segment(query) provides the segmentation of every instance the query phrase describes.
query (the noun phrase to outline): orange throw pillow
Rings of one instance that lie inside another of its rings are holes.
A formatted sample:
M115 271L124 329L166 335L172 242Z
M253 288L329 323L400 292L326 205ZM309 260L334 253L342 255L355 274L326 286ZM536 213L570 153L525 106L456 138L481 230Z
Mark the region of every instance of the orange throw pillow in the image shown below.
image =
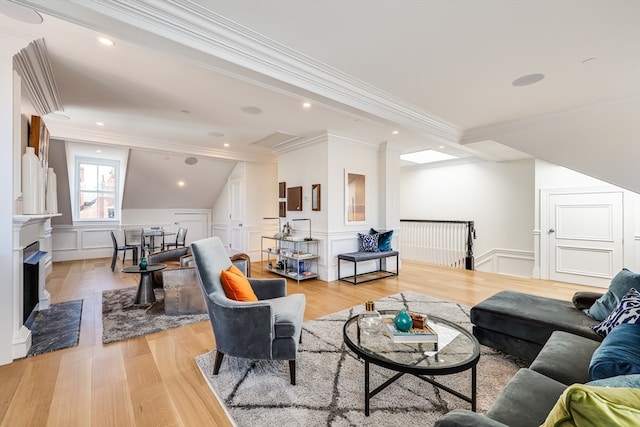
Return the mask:
M233 264L228 270L221 270L221 281L226 296L231 299L238 301L243 301L247 302L254 301L259 301L253 290L249 282L242 272Z

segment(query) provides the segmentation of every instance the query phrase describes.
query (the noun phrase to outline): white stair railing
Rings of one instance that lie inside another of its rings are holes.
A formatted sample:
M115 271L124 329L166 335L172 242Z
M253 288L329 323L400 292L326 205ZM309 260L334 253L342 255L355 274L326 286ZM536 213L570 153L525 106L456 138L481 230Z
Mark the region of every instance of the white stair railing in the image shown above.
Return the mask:
M421 262L458 268L474 269L473 250L473 240L475 236L474 221L409 220L402 219L401 224L401 250L402 258L412 261Z

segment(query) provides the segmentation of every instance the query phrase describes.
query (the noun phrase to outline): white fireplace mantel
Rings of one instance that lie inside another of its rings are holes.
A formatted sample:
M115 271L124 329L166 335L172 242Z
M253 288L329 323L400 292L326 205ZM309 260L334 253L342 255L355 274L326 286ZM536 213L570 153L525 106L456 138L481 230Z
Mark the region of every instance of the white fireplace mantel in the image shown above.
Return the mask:
M50 295L45 286L47 265L51 265L51 218L61 214L40 214L36 215L13 215L13 278L12 283L14 284L13 297L12 330L13 339L12 346L12 357L16 359L26 356L31 346L31 332L23 323L23 251L25 247L35 242L39 242L41 251L48 253L39 265L39 276L38 305L36 309L41 310L48 309L50 302Z

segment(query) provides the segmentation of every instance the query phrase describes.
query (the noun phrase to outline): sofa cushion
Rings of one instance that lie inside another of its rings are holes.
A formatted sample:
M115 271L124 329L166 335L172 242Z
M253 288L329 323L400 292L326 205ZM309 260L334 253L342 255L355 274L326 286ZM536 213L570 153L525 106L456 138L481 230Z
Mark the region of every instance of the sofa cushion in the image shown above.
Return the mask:
M565 301L510 291L502 291L474 306L470 311L471 321L474 325L487 331L493 331L540 345L544 345L554 330L560 330L598 340L602 339L591 328L595 321L579 310L575 309L571 301Z
M567 427L571 426L578 427L607 426L636 426L640 424L640 390L631 388L618 388L594 387L581 384L575 384L566 389L550 412L542 427Z
M640 388L640 374L632 374L628 375L619 375L614 377L606 378L601 379L588 382L586 385L601 387L612 387L635 388Z
M634 324L640 322L640 293L633 288L620 300L618 305L610 315L600 323L593 326L594 331L603 336L605 336L610 333L616 326L627 323L631 323Z
M588 316L600 321L604 320L617 306L624 295L632 288L640 289L640 274L636 274L625 268L624 268L612 279L608 291L601 297L588 309L584 311Z
M253 290L248 280L236 266L232 264L228 270L221 270L221 281L226 297L238 301L252 302L259 301Z
M627 323L616 326L607 336L602 342L601 346L594 352L589 368L590 379L595 380L623 375L634 374L640 374L640 324L633 324Z
M544 346L529 368L548 377L568 385L575 383L583 383L587 382L591 379L589 375L589 367L594 353L601 343L598 341L561 331L555 331Z
M378 245L378 234L368 234L358 233L358 251L363 252L379 252Z
M486 414L490 418L510 426L528 427L542 424L559 397L567 386L530 369L520 369L510 381Z

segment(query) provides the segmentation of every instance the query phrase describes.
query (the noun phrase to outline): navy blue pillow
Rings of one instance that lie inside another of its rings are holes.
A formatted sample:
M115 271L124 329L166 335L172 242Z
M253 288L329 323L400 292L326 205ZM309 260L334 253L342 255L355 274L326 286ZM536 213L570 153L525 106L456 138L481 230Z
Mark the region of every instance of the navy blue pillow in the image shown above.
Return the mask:
M378 247L379 251L388 251L392 250L391 242L392 243L393 230L383 232L379 232L372 228L371 228L369 232L370 235L378 234Z
M592 357L589 368L589 373L591 380L596 380L613 377L621 375L640 374L640 324L623 323L615 327L604 339Z

